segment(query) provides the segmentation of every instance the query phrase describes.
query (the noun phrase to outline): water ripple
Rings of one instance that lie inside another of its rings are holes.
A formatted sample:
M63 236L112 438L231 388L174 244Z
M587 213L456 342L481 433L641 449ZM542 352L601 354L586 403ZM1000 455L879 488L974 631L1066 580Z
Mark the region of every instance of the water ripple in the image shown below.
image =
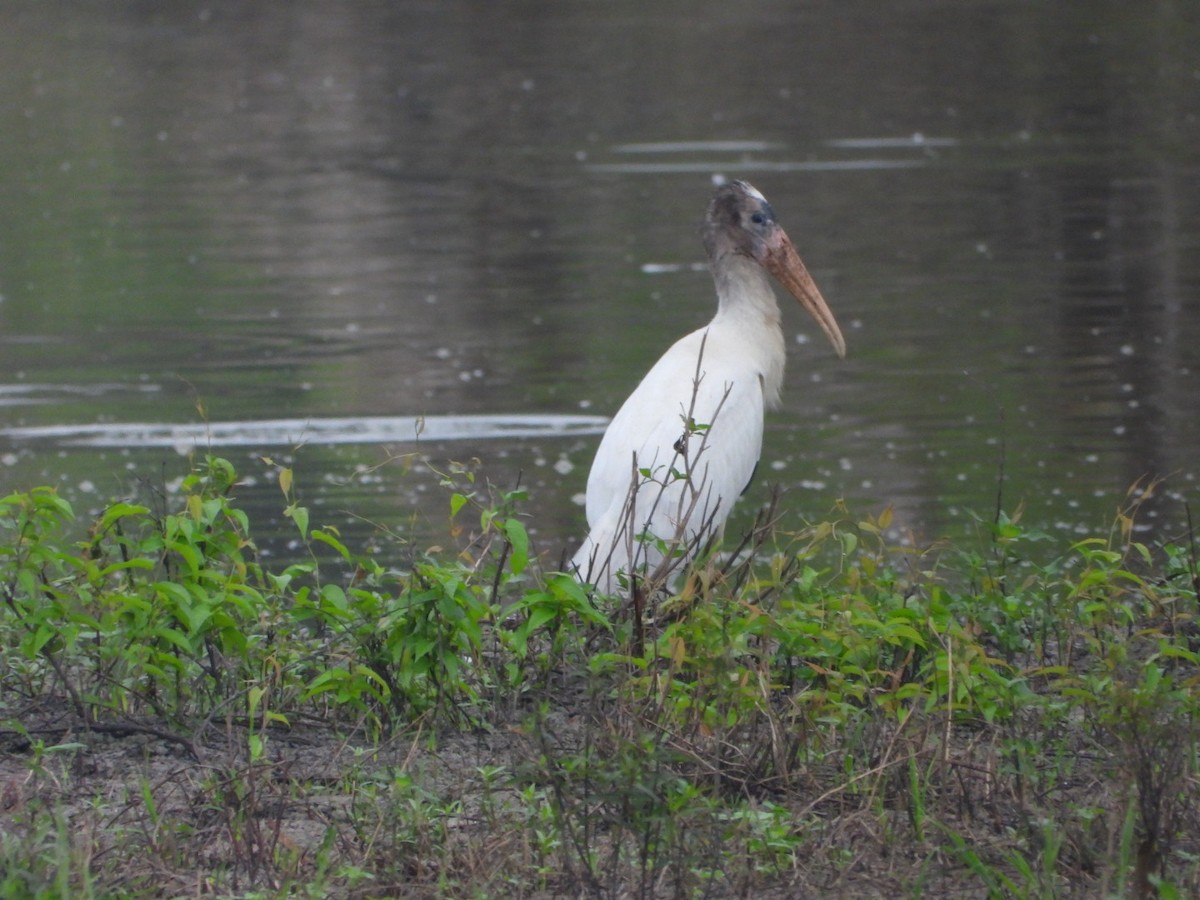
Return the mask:
M867 159L848 160L767 161L763 160L710 161L646 163L596 163L585 166L589 171L597 173L658 174L708 172L718 172L728 169L749 172L793 172L852 171L919 168L927 164L923 160Z
M543 437L587 436L601 434L609 421L604 417L571 415L468 415L454 416L286 419L257 421L174 424L150 423L107 423L0 428L0 436L15 441L49 442L58 446L89 447L170 447L185 452L196 446L236 446L326 444L360 444L398 442L508 439Z

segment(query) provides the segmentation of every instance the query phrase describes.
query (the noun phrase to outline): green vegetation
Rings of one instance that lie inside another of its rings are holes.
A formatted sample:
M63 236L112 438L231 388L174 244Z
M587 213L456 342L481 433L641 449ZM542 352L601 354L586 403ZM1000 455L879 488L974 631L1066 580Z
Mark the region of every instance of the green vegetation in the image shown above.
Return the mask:
M287 512L309 552L307 561L272 570L260 560L229 462L209 457L173 496L113 504L89 526L50 488L0 498L0 897L183 896L936 896L1045 897L1200 896L1200 641L1197 558L1191 540L1154 548L1132 541L1132 511L1119 516L1111 534L1063 546L1013 517L981 525L980 547L888 547L889 513L860 521L844 510L796 535L779 532L765 515L733 560L714 557L697 566L677 591L635 622L628 605L591 598L571 577L538 572L516 492L499 495L458 466L443 476L455 549L419 554L393 536L393 569L344 545L336 529L312 525L286 468L276 468Z

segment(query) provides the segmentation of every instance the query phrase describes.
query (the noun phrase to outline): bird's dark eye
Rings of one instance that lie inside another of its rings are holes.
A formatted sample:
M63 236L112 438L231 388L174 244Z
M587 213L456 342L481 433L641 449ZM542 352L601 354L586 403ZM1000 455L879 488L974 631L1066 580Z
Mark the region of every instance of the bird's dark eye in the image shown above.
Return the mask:
M750 216L752 222L756 225L763 225L766 221L765 216L761 213L755 213Z

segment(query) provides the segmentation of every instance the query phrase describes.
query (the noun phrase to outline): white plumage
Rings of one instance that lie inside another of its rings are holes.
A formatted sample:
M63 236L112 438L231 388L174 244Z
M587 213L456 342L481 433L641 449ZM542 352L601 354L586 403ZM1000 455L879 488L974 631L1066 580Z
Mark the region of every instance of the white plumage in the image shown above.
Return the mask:
M659 584L724 524L736 499L748 485L761 454L764 409L777 406L786 358L779 309L767 273L771 272L817 320L841 357L846 349L838 326L764 197L745 181L720 186L710 204L702 232L718 296L718 313L708 325L678 340L655 364L613 418L600 444L588 478L586 500L589 535L572 559L573 571L606 594L621 589L620 573L633 573L653 584Z

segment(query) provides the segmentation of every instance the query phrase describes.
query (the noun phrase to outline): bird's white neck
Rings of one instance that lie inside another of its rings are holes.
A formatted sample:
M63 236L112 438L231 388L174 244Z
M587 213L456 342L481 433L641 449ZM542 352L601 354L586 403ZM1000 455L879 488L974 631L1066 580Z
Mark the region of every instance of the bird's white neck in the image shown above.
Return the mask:
M719 259L713 271L718 297L718 311L709 328L734 329L742 335L746 346L753 348L752 359L762 380L765 404L769 409L778 405L786 355L781 325L781 315L769 275L755 262L738 254L727 254Z

